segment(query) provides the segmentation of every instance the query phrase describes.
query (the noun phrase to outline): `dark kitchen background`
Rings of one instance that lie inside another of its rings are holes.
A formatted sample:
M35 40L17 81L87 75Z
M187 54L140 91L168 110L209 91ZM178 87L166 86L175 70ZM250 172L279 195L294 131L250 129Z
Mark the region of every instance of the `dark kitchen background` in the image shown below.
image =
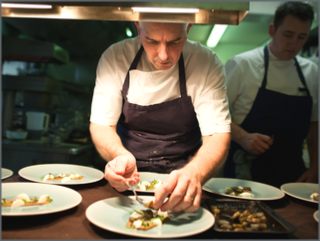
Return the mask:
M92 93L95 81L95 71L100 56L105 49L113 43L136 35L133 23L127 21L85 20L72 20L28 18L2 17L1 26L2 34L2 166L16 171L25 166L44 163L65 163L89 165L93 165L102 169L104 162L100 160L91 142L88 128ZM260 46L268 41L267 27L272 20L272 15L280 1L265 2L251 1L249 7L249 12L239 25L229 25L216 47L212 48L218 55L224 63L231 57L241 52ZM318 62L318 18L312 26L311 36L301 54ZM189 34L189 38L205 45L214 24L194 24ZM318 12L317 2L315 4L316 12Z

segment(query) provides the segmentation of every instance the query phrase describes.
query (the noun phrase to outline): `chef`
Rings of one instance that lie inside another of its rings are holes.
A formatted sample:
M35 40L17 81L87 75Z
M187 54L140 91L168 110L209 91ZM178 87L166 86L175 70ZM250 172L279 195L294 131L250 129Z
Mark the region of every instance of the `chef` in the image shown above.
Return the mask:
M318 66L310 60L297 55L307 41L314 15L312 7L308 4L297 1L293 2L285 2L277 8L273 22L268 30L272 40L265 46L257 48L241 54L228 61L226 65L228 95L232 120L232 143L228 158L225 165L225 175L229 177L237 177L243 179L250 179L278 186L288 182L302 181L307 182L317 182L318 167L317 163L318 149L317 139L318 113ZM303 157L303 147L306 138L310 152L310 168L306 169Z
M230 136L230 119L225 87L223 66L215 54L209 49L198 43L189 41L187 35L190 25L183 23L170 23L140 22L135 24L138 32L138 37L124 40L114 44L104 51L98 64L96 80L91 107L90 128L92 139L98 152L108 163L105 168L105 177L113 188L119 191L127 190L129 185L135 185L139 180L139 171L170 173L167 182L155 191L154 207L164 210L193 212L200 207L201 191L201 186L221 165L226 155L229 146Z

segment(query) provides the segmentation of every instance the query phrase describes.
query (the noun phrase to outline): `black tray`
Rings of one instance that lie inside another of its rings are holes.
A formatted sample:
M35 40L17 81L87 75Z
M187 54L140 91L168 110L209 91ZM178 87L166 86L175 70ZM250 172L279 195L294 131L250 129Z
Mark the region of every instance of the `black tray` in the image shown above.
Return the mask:
M293 231L293 227L288 223L280 217L268 206L264 203L260 201L246 200L237 200L223 199L215 200L209 199L205 201L205 202L209 210L214 213L212 209L214 206L220 209L220 214L215 214L215 223L212 229L217 233L219 237L254 237L258 238L265 237L263 238L269 237L290 236ZM225 230L219 227L219 220L224 219L228 220L232 222L229 218L234 212L238 211L242 212L247 209L253 212L263 212L266 218L266 222L267 228L262 230L246 230L236 231L232 229L230 230Z

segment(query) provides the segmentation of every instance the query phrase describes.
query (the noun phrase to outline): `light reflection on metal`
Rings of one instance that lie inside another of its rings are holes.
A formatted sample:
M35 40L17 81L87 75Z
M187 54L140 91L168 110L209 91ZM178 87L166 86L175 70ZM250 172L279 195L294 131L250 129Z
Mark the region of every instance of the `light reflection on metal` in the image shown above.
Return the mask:
M14 8L31 9L51 9L53 8L52 5L48 4L31 4L15 3L2 3L1 6L3 8L10 8L14 9Z
M132 7L132 9L134 12L143 13L177 13L192 14L200 12L198 8L174 8L156 7Z
M199 8L197 12L193 13L157 13L137 12L133 11L131 6L93 6L89 5L85 6L65 5L64 6L55 4L52 9L25 9L9 8L1 7L1 13L2 17L25 18L36 18L59 19L68 19L91 20L100 20L123 21L144 21L167 22L187 22L195 24L229 24L236 25L240 23L247 13L247 10L239 10L203 9Z

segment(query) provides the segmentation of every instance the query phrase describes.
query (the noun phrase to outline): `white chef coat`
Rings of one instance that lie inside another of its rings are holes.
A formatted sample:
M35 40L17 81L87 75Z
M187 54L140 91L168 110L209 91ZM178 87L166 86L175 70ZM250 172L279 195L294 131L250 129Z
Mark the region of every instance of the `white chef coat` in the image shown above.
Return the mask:
M198 43L187 40L183 52L186 74L187 93L191 98L195 109L201 132L203 136L218 133L230 132L230 125L231 119L229 113L224 77L223 66L217 56L209 49ZM99 61L97 69L96 82L92 100L90 122L102 125L116 125L121 114L122 108L122 97L121 92L123 83L127 72L133 59L140 47L139 38L131 38L114 44L104 51ZM180 92L178 74L178 64L167 70L154 70L153 66L147 61L145 51L136 70L130 70L130 83L127 99L131 103L145 106L160 103L180 97Z
M241 124L251 109L252 106L262 82L264 74L264 63L263 46L255 49L239 54L228 61L225 66L226 75L227 93L229 102L230 112L232 117L232 121L237 124ZM300 80L293 60L286 61L277 59L268 48L269 52L269 67L267 75L267 89L283 93L288 95L301 96L308 94L304 91L299 91L299 88L303 88L303 85ZM313 62L300 56L296 56L305 78L307 86L313 99L313 107L311 121L318 121L318 66Z

